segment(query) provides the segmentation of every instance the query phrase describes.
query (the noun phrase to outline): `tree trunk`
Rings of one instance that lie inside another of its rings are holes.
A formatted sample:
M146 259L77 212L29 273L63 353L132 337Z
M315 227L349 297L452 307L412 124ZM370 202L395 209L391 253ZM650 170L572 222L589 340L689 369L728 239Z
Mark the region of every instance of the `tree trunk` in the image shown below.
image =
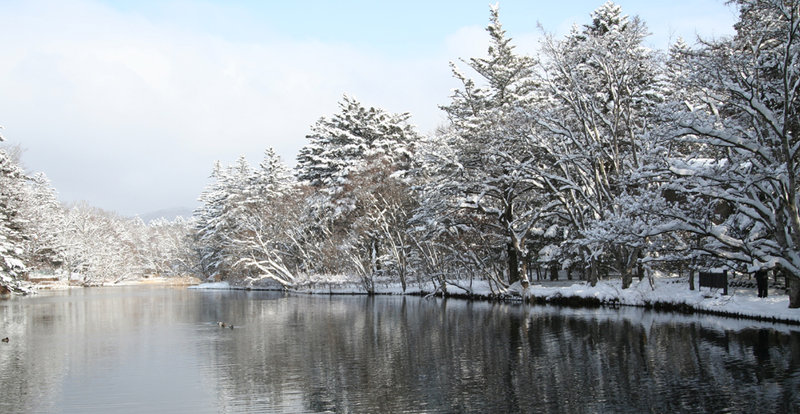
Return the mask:
M381 254L380 251L380 247L378 241L375 239L371 239L371 260L375 272L379 272L383 269L381 263L379 259Z
M640 282L642 279L642 274L638 259L641 251L638 247L630 250L624 247L620 247L617 252L616 257L617 255L618 266L620 270L622 279L622 289L626 289L631 286L635 270L639 275Z
M630 267L626 266L623 266L621 270L622 270L621 274L622 280L622 289L628 289L632 283L633 276Z
M588 280L590 284L592 287L596 286L598 279L598 271L597 264L596 260L592 259L590 262L590 268Z
M788 286L789 304L789 309L795 309L800 308L800 277L793 275L785 274Z
M525 289L526 289L530 286L529 280L528 269L527 260L523 260L521 264L521 286Z
M637 260L636 270L640 283L644 278L644 273L645 275L644 269L642 263ZM641 257L641 252L640 255Z
M516 282L520 281L519 262L518 253L512 242L507 244L508 268L508 281L509 285L513 284Z

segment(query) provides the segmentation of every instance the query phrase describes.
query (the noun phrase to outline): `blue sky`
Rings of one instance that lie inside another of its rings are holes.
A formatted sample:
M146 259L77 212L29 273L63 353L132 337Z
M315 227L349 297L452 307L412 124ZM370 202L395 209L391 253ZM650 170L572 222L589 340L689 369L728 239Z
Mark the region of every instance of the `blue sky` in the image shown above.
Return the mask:
M224 1L0 0L0 57L0 125L5 126L4 137L26 149L22 159L28 169L47 173L64 202L85 200L99 207L131 216L171 207L195 207L215 159L230 163L243 153L255 164L270 145L291 165L312 123L321 116L333 113L342 94L354 95L365 104L397 112L410 112L422 132L431 131L445 119L437 107L446 102L454 84L447 62L482 55L486 48L487 1ZM667 2L618 1L626 14L641 16L653 34L647 41L652 48L664 48L679 35L691 42L696 34L716 36L729 34L736 14L720 0L680 0ZM564 34L573 23L584 24L602 1L514 1L500 1L501 21L521 52L534 53L541 35L537 22L548 32Z
M441 51L440 41L465 26L485 26L488 6L491 2L478 0L454 1L292 1L277 2L263 1L232 1L221 3L186 1L171 2L126 0L107 2L109 6L124 13L139 14L153 20L195 31L209 32L233 41L268 41L275 38L282 38L340 42L371 49L405 55ZM718 23L721 32L727 32L734 12L718 0L673 1L617 1L629 15L640 15L649 23L659 41L673 31L692 38L696 27L704 34L710 34ZM499 1L504 24L512 34L534 31L540 21L548 31L558 31L574 22L587 22L590 13L600 5L602 1L577 0L566 2L527 0Z

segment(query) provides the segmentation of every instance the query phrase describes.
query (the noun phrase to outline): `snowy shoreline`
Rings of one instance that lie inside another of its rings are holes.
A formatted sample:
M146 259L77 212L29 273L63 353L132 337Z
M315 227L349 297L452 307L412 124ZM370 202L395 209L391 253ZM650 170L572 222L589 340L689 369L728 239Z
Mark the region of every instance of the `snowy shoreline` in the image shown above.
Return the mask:
M629 306L684 314L693 313L800 325L800 309L788 309L789 298L778 289L771 289L769 298L758 298L754 289L729 287L729 295L724 295L717 289L706 288L690 290L684 278L654 278L652 288L649 280L636 281L627 289L621 289L621 280L607 280L598 282L595 288L579 280L566 286L565 281L536 283L524 289L517 283L502 293L494 292L486 281L458 281L448 285L448 297L487 300L506 300L574 307L608 307ZM285 290L291 293L336 295L362 295L368 293L359 283L353 282L306 284ZM375 285L375 295L428 295L435 290L432 283L410 284L404 293L399 283L388 283ZM192 289L280 290L273 287L231 284L227 282L216 282L189 286Z

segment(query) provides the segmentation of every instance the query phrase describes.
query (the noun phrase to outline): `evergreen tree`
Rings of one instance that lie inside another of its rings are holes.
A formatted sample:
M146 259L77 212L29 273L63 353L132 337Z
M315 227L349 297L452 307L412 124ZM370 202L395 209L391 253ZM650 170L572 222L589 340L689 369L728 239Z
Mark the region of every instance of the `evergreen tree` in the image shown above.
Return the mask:
M24 256L27 263L33 268L50 271L57 270L63 262L64 245L61 235L66 225L64 209L59 202L55 191L45 173L37 173L25 180L24 186L22 187L23 195L19 213L23 219L25 231L29 236L24 245Z
M224 229L222 222L227 196L225 172L220 162L216 161L210 176L211 181L200 195L199 200L201 204L195 211L193 216L195 220L196 231L195 236L195 243L200 270L206 278L221 278L222 250L224 243L222 236Z
M455 77L461 81L462 88L455 91L448 106L443 107L449 116L450 124L436 144L426 148L433 150L425 155L428 182L423 188L423 203L418 213L419 219L435 225L439 232L479 233L488 236L488 249L498 258L504 257L507 264L508 283L528 283L523 260L527 253L526 241L531 229L540 218L541 201L539 195L542 188L537 172L544 161L540 156L538 137L534 134L528 115L528 108L536 98L532 74L535 63L534 59L516 54L500 22L498 8L493 5L487 30L491 40L487 58L472 58L467 63L480 77L477 81L469 78L452 65Z
M387 201L399 194L408 194L407 186L408 172L411 168L418 136L408 121L410 114L391 114L379 108L368 108L346 95L340 105L340 112L329 118L322 117L312 128L312 132L308 137L309 143L299 152L296 170L299 180L310 192L305 217L307 237L305 243L318 246L318 256L309 263L322 273L332 273L350 270L358 273L367 289L371 291L373 278L386 270L386 242L376 221L387 213L386 207L406 208L407 202L396 203Z
M295 281L297 270L305 258L295 230L300 227L298 210L296 204L296 185L294 177L272 148L265 150L264 159L253 173L248 183L247 198L242 202L246 207L236 215L237 231L226 238L236 253L234 266L238 269L247 270L253 273L247 276L250 284L266 278L272 280L286 287Z
M25 290L21 281L26 271L26 267L22 259L23 255L23 248L25 241L24 224L19 214L19 207L22 201L23 188L25 176L21 168L12 160L4 149L0 148L0 291L24 292ZM4 139L0 135L0 143Z
M201 266L206 277L220 279L245 279L251 281L259 278L270 277L285 285L293 279L292 272L282 263L285 255L291 253L287 247L297 245L287 232L287 227L298 225L289 207L295 191L294 178L271 147L265 153L265 157L256 170L252 169L244 157L240 157L233 165L226 168L216 161L211 177L212 181L200 197L202 205L195 213L195 243ZM279 275L273 272L279 268Z
M330 118L323 117L312 126L311 133L306 138L310 142L299 151L296 169L299 180L332 195L341 193L348 182L349 176L358 171L366 160L372 158L379 158L397 166L401 170L408 170L416 134L408 121L410 114L391 114L379 108L365 107L352 97L345 96L339 104L341 111Z

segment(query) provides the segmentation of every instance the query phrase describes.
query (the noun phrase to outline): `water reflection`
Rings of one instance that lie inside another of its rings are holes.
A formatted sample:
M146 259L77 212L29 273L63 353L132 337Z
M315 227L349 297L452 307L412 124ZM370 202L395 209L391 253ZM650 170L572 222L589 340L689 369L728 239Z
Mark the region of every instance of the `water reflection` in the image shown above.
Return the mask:
M638 309L602 309L582 310L400 297L288 296L278 293L229 291L193 291L157 288L79 289L0 302L0 335L12 338L0 347L0 412L545 412L800 412L800 330L784 326L727 319L654 313ZM216 321L233 323L235 330L218 328Z

